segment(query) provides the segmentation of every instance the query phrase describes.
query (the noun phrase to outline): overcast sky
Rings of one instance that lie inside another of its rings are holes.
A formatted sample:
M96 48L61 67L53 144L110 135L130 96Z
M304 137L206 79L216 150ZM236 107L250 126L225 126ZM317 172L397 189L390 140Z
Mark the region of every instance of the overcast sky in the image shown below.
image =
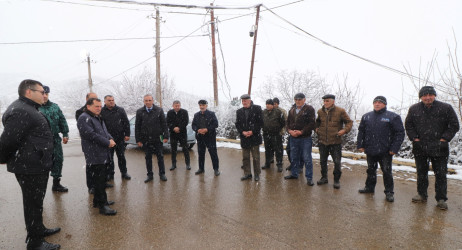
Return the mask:
M335 0L309 0L274 9L276 13L306 31L342 49L388 66L404 71L403 65L410 65L416 76L420 66L423 71L435 52L441 68L447 66L447 43L454 47L453 29L459 42L462 43L462 0L427 1L417 0L392 0L382 1L360 0L345 1ZM0 43L17 42L144 37L155 37L155 20L146 17L154 13L153 7L130 4L116 4L105 2L77 0L48 1L0 0ZM407 93L411 91L409 79L400 75L350 56L316 41L269 12L264 10L261 15L254 73L254 91L270 76L281 70L312 70L330 78L339 75L348 74L351 84L360 83L365 94L363 103L369 103L376 95L385 95L392 106L400 103L403 84ZM87 79L87 68L80 55L83 49L87 50L96 63L92 64L92 71L95 84L99 84L153 56L155 39L140 40L60 43L20 44L0 44L0 80L5 88L1 96L17 97L15 86L23 79L29 78L36 79L56 89L61 89L71 80ZM163 22L161 26L161 65L161 72L176 82L177 89L200 95L213 96L211 57L211 44L208 35L207 22L211 19L204 9L192 9L159 7ZM226 74L231 90L230 96L239 96L247 91L253 38L249 37L249 30L255 21L254 8L244 9L216 10L215 14L220 21L218 27L226 68ZM251 6L263 1L215 0L215 5L228 7ZM134 75L146 67L155 69L155 59L151 60L127 72L126 75ZM269 8L293 2L289 0L279 1L271 0L262 2ZM170 3L208 5L211 1L162 1ZM220 74L223 79L223 63L219 45L217 44L218 66ZM220 83L220 100L226 100L227 88ZM175 36L186 36L195 30L194 35L174 44L182 38L167 38ZM197 13L202 15L183 14L175 12ZM87 4L112 7L116 8L88 6ZM120 76L112 80L121 80Z

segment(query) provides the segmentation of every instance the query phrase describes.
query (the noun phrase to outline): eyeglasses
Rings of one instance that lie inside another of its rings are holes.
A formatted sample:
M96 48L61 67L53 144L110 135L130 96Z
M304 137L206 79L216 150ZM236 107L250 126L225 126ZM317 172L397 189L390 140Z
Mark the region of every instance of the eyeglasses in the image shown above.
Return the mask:
M31 91L34 91L39 92L43 95L45 95L45 91L43 90L38 90L30 88Z

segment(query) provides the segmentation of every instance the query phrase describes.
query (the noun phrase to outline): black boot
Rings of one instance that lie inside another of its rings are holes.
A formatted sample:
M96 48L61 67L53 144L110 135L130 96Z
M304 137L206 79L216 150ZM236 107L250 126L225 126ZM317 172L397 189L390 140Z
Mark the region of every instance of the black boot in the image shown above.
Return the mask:
M57 178L53 179L53 182L52 191L63 192L68 192L68 188L65 187L60 184L60 178Z
M29 240L27 245L27 249L30 250L51 250L60 249L61 246L58 244L49 243L43 239L39 239L41 240Z

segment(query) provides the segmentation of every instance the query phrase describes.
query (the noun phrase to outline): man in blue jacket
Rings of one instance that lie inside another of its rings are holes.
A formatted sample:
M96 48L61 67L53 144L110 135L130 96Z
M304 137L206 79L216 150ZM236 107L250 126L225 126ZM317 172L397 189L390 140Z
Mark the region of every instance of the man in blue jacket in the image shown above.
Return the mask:
M394 185L392 173L392 157L399 151L405 135L402 121L400 115L386 110L387 101L385 97L381 96L377 96L373 101L374 111L367 113L363 115L358 129L357 146L360 152L365 152L367 156L367 162L368 166L367 173L367 179L364 188L359 190L359 193L374 193L377 180L377 168L379 162L383 175L383 180L385 188L386 200L390 202L394 202Z
M100 115L102 107L102 103L100 99L94 98L90 98L86 103L86 110L78 117L77 126L80 134L82 150L84 153L86 164L90 169L91 175L93 180L94 190L93 207L99 208L99 213L106 215L114 215L118 212L110 208L109 206L115 203L112 201L108 201L105 189L106 183L106 170L111 160L110 153L110 148L113 148L116 144L113 139L113 138L108 132L103 120Z
M216 116L214 112L207 110L208 104L207 100L201 100L198 102L200 110L199 112L195 113L192 124L192 128L196 133L197 144L198 148L199 160L199 169L194 173L197 175L204 173L205 153L207 148L211 157L213 167L215 176L220 176L219 165L219 161L217 152L216 141L216 129L218 126L218 121Z

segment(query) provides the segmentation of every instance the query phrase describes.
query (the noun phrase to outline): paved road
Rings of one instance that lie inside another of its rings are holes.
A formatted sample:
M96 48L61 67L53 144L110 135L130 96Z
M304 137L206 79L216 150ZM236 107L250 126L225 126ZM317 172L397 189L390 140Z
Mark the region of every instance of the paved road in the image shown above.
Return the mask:
M197 166L197 156L196 147L192 152L192 171L185 170L182 154L178 155L178 168L172 172L168 171L170 164L170 154L166 153L167 182L160 182L157 175L152 183L144 184L146 174L143 152L137 149L127 150L128 169L133 179L125 182L120 179L120 173L116 173L115 187L107 190L109 199L116 201L114 207L119 213L112 217L100 215L91 204L92 199L86 190L84 162L79 141L74 141L64 147L65 161L62 183L69 187L69 193L60 194L51 192L51 178L44 204L44 222L47 227L61 226L63 231L46 239L59 244L65 249L261 249L317 249L321 248L376 249L394 248L415 249L453 249L462 248L462 186L460 181L449 180L449 211L441 211L435 207L436 201L432 198L425 204L413 204L410 200L416 191L416 182L399 179L395 180L395 203L386 203L383 191L383 181L379 178L376 195L361 195L356 192L365 184L365 166L349 165L344 167L340 191L332 188L332 168L329 169L329 185L309 187L303 178L287 181L274 167L262 173L260 182L251 181L241 182L241 151L236 149L219 148L221 176L214 177L209 156L207 156L205 175L194 176ZM0 249L25 249L25 230L20 189L13 174L7 172L5 165L0 165ZM430 180L429 196L434 197L433 176ZM319 179L319 165L315 160L315 179Z

